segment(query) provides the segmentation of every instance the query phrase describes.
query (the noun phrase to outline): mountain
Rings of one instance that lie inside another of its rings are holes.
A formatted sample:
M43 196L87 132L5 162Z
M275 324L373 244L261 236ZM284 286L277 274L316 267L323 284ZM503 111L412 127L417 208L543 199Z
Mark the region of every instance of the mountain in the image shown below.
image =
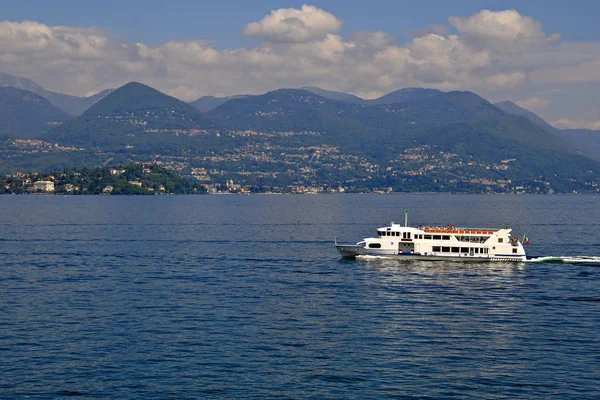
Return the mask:
M510 101L502 101L494 104L494 105L509 114L525 117L529 120L534 124L550 132L558 130L540 117L534 113L521 107Z
M374 105L354 104L336 100L332 100L303 89L281 89L257 96L231 100L207 113L223 126L233 129L251 129L267 131L316 131L324 135L340 137L347 141L349 135L354 133L361 136L361 141L375 139L382 134L394 137L398 137L404 133L440 125L445 123L474 120L504 113L482 98L470 92L441 92L430 97L417 96L415 100L397 104Z
M101 147L106 146L112 147L117 146L122 147L135 142L143 142L151 147L152 139L157 139L157 135L166 134L170 137L176 135L195 135L197 130L211 129L215 127L214 123L192 106L140 83L131 82L115 90L91 107L80 116L49 132L45 136L46 140L73 145ZM157 144L157 148L165 141L163 136Z
M11 87L0 87L0 135L19 138L33 139L38 137L55 126L63 123L73 117L68 114L42 97L32 92Z
M205 113L211 110L232 99L243 98L253 96L251 95L233 95L235 96L224 97L204 96L196 100L188 103L200 111Z
M549 124L536 114L517 105L510 101L504 101L493 104L509 114L525 117L535 125L543 129L556 135L573 147L578 150L597 160L600 160L600 131L581 129L559 129Z
M596 130L580 129L563 129L559 131L559 135L568 143L579 150L589 155L600 162L600 131Z
M389 165L395 159L402 160L403 168L418 168L410 173L423 177L423 168L433 168L430 161L449 156L455 161L434 172L443 180L455 180L447 173L460 174L465 165L473 165L474 176L484 176L512 182L526 180L530 186L541 187L538 181L560 190L569 191L569 178L583 182L600 173L600 165L580 153L561 138L523 117L509 114L472 92L447 92L412 90L396 92L397 96L388 97L389 102L394 98L401 103L365 105L332 100L302 89L282 89L249 98L230 100L208 113L218 123L230 129L249 129L265 132L311 132L316 135L296 139L289 137L285 142L288 146L296 140L296 146L315 146L321 144L337 147L340 152L361 157L379 165ZM391 187L398 178L385 178ZM407 160L424 160L421 164ZM406 152L413 155L404 159ZM284 143L282 138L277 143Z
M0 72L0 87L10 86L29 91L37 94L45 98L58 107L72 115L78 116L92 105L110 93L114 89L106 89L92 96L86 97L80 97L53 92L45 89L34 82L28 79Z
M370 100L366 100L351 94L326 90L316 87L303 87L299 89L278 89L283 91L290 90L298 90L307 91L319 96L330 100L334 100L350 104L358 104L381 105L400 103L432 97L441 93L440 91L432 89L412 88L401 89L385 95L377 99ZM254 95L236 95L234 96L224 97L204 96L196 100L188 103L203 112L208 112L216 108L230 100L243 98L254 97Z
M207 114L226 128L239 130L250 129L262 131L317 131L329 129L332 124L340 128L347 124L346 115L357 106L342 102L328 99L303 89L280 89L261 95L242 98L232 99L212 110Z
M364 104L368 102L366 100L354 95L340 92L330 91L316 87L304 87L300 89L306 90L318 95L332 100L336 100L352 104Z
M111 93L78 117L45 133L42 137L47 141L28 148L15 149L11 141L0 142L0 170L5 171L25 171L43 168L65 168L70 165L80 166L153 160L185 172L211 184L221 184L232 179L253 189L319 187L329 190L343 187L350 191L389 190L400 191L536 193L600 191L600 163L588 158L567 143L559 135L531 122L528 118L508 113L472 92L438 92L427 89L402 91L388 97L389 104L356 104L328 98L303 89L280 89L262 95L232 98L205 114L190 105L138 83L130 83Z
M436 96L442 93L441 91L433 89L417 88L404 88L387 94L379 98L368 101L368 104L375 105L395 104L424 99Z

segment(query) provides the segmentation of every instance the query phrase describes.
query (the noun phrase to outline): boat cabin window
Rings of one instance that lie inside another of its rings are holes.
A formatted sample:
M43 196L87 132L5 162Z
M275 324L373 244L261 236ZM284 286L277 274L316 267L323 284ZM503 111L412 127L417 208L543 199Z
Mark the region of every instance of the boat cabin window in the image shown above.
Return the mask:
M452 252L454 253L458 253L460 249L457 247L452 247Z
M469 251L469 249L467 248L461 248L460 251L462 253L468 253Z
M513 248L512 251L513 253L517 253L517 248Z
M442 252L450 252L450 247L442 247Z
M433 246L432 249L433 252L440 252L441 247L439 246Z
M381 244L379 243L369 243L368 247L371 248L381 248Z
M503 243L503 238L498 238L498 242L501 243Z
M424 239L430 240L432 237L432 235L424 235Z
M433 235L433 239L436 240L441 240L441 235Z
M443 235L442 238L442 240L450 240L450 236L446 235Z
M411 233L409 232L403 232L403 238L406 239L410 239L411 237Z

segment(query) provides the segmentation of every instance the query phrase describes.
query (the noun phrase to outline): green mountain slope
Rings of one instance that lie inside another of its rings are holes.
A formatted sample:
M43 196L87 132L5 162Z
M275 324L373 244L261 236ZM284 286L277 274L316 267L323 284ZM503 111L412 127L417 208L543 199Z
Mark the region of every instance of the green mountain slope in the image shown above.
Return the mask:
M46 99L34 93L12 87L0 87L0 135L18 138L32 139L40 137L43 133L62 123L73 117L52 104Z
M399 104L375 105L354 104L328 99L305 90L297 89L281 89L260 96L231 100L208 113L219 124L230 129L251 129L259 131L276 132L294 131L317 132L323 142L333 145L340 145L348 150L361 151L368 147L370 157L378 157L386 153L382 149L401 144L404 135L451 123L474 121L504 114L484 99L470 92L450 92Z
M332 125L338 125L341 129L346 123L344 115L357 107L357 106L325 98L303 89L280 89L266 94L244 98L232 99L211 111L207 114L221 125L230 129L251 129L269 131L309 131L330 129Z
M511 115L504 115L468 124L460 123L433 129L412 138L419 145L430 145L436 150L457 155L459 159L471 161L476 164L503 166L507 169L500 168L489 176L532 183L536 181L549 183L556 190L568 192L585 182L600 176L600 163L582 155L578 150L570 146L559 137L535 125L525 118Z

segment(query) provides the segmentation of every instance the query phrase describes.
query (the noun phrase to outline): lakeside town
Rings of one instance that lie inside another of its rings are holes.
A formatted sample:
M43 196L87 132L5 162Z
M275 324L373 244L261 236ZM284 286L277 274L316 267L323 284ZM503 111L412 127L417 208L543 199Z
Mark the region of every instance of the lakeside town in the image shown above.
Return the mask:
M4 176L0 193L77 194L162 194L177 193L162 184L144 182L143 176L151 173L153 168L170 171L193 183L195 190L191 193L222 194L279 193L310 194L325 193L364 193L429 192L512 193L516 194L535 193L555 193L549 181L539 180L524 184L506 178L488 177L494 173L502 174L512 168L517 159L507 159L497 163L485 164L464 160L457 154L446 152L437 152L428 145L406 149L384 166L373 163L363 157L342 153L337 147L326 145L293 147L277 145L267 142L254 142L227 151L187 157L152 154L152 161L131 163L142 174L120 182L122 186L131 186L126 190L115 190L105 175L116 178L127 172L124 167L102 167L106 172L97 176L98 184L91 189L82 184L81 171L74 170L55 173L28 173L18 172ZM35 154L40 152L50 154L81 152L82 148L60 146L39 140L17 139L12 144L23 154ZM600 192L600 184L596 181L584 182L591 192ZM261 135L260 131L229 132L232 135ZM390 182L405 182L407 190L399 190ZM437 190L426 183L439 182L440 188L446 186L447 190ZM115 159L113 154L103 153L108 163ZM84 169L84 174L92 170Z

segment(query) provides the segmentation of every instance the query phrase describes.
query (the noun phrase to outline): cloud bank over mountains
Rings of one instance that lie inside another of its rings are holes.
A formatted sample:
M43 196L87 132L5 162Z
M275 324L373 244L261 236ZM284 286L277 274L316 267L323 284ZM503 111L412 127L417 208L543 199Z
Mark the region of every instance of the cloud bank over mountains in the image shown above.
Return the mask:
M564 126L597 127L600 121L599 103L580 106L577 98L596 99L592 92L600 87L600 42L562 42L559 33L546 33L539 22L514 10L495 11L483 10L467 17L449 16L449 30L427 28L400 44L386 32L356 32L346 38L341 35L343 21L331 13L310 5L304 5L299 9L290 8L273 10L259 20L250 22L241 30L244 36L261 41L253 48L216 49L211 40L170 41L154 47L141 43L122 42L103 29L65 26L49 26L33 21L0 21L0 71L31 78L48 89L71 94L84 95L137 80L188 102L204 95L220 96L243 93L261 93L281 87L317 86L330 90L352 93L365 98L372 98L403 87L426 87L444 90L472 90L492 100L511 99L534 108L543 116Z

